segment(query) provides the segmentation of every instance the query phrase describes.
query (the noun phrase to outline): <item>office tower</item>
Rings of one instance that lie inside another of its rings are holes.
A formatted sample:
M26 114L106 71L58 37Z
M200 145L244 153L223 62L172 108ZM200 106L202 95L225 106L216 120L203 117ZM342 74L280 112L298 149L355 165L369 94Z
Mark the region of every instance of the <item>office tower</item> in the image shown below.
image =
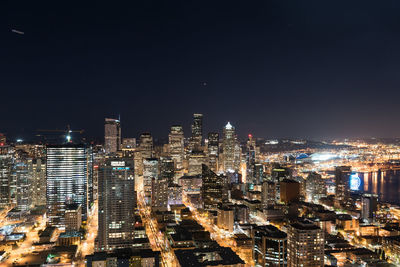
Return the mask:
M253 173L252 171L253 177L253 183L258 185L263 183L264 177L264 166L260 163L255 163L253 166Z
M274 206L276 203L276 195L275 190L276 186L274 182L270 181L264 181L262 184L262 196L261 194L262 207L263 209L267 209L270 207Z
M254 245L253 256L255 263L259 266L268 266L285 267L287 263L287 234L276 227L272 225L256 226L254 232Z
M190 154L189 156L188 165L188 174L189 176L193 176L198 175L202 173L202 165L206 165L208 164L208 160L207 158L202 151L193 150Z
M201 193L204 209L209 210L216 210L218 206L222 201L223 187L223 177L219 176L210 170L206 165L202 165L202 182Z
M159 178L159 162L157 158L148 158L143 160L143 183L144 197L147 204L151 204L152 196L153 179L158 180Z
M177 184L169 184L168 189L168 207L170 210L170 206L173 205L182 205L182 194L183 190L182 186L181 186Z
M63 228L64 224L65 207L69 204L80 204L82 207L82 215L85 221L87 213L87 202L88 194L87 194L89 167L89 163L91 155L91 150L84 145L70 144L58 145L47 145L47 156L46 160L47 164L47 168L46 172L47 180L46 196L47 200L47 214L50 225Z
M168 180L164 178L160 177L161 178L152 178L152 183L151 202L151 206L153 210L167 210L168 208Z
M325 181L323 180L321 175L315 172L311 172L308 176L305 182L306 184L306 196L307 200L314 202L318 202L319 200L320 199L326 196L327 192Z
M122 141L122 149L131 149L136 148L136 138L123 138Z
M217 133L209 133L208 136L208 145L207 149L209 161L209 166L211 170L211 171L216 172L218 171L218 167L219 147L219 134Z
M312 223L307 221L300 221L289 225L287 233L288 237L287 264L288 267L297 267L299 266L316 267L324 266L324 233L319 227Z
M148 158L152 158L153 156L153 139L150 133L142 133L140 136L140 141L139 148L141 152L142 159L144 160Z
M167 180L169 184L175 182L175 173L174 160L171 159L173 158L167 157L161 157L160 160L160 177Z
M248 138L246 145L246 149L245 153L247 176L246 174L247 179L250 183L257 184L261 183L259 182L261 181L256 181L255 173L256 153L256 144L255 140L251 134L250 135L249 133Z
M98 200L99 209L98 216L98 233L96 245L96 251L109 251L120 248L133 248L135 216L134 211L136 207L136 193L134 189L135 184L134 179L134 165L133 160L125 158L116 158L114 159L107 159L104 164L99 167L99 174L98 189L99 193Z
M108 153L115 153L120 150L121 142L121 132L120 121L116 119L105 118L105 152Z
M280 182L285 179L290 177L290 173L289 169L280 167L281 166L276 166L276 168L273 168L271 172L271 181L273 181L274 182L276 186L275 190L276 196L276 201L279 202L281 201L280 196L281 198L280 191Z
M203 114L193 114L193 122L191 128L192 132L192 136L191 138L193 145L192 149L200 149L200 148L202 144L202 137L203 131L202 127L203 123Z
M234 222L234 209L230 207L226 206L221 206L223 207L219 207L217 211L217 226L220 228L230 232L233 232Z
M14 165L13 171L13 175L15 175L15 200L16 206L19 211L27 211L31 208L32 204L31 188L32 182L31 178L32 170L29 168L32 167L31 161L32 160L23 156L18 156Z
M280 201L286 204L293 202L298 201L300 196L300 184L297 182L293 180L289 179L285 179L280 182Z
M68 231L79 231L81 226L82 220L82 209L81 205L75 204L71 204L66 206L65 215L65 230Z
M237 140L237 137L235 133L235 128L228 122L223 131L224 134L223 139L223 167L225 172L233 172L237 170L239 170L240 162L240 146Z
M12 156L13 155L6 154L8 155L0 155L0 208L4 208L8 207L11 203L11 189L12 169L14 164L14 160Z
M32 180L32 186L31 188L32 192L32 204L36 206L45 206L46 204L46 166L45 161L46 160L39 158L32 160L32 167L30 168L32 172L31 174Z
M350 199L350 192L349 181L351 173L351 167L349 166L337 166L335 170L335 182L336 186L335 205L337 207L345 207L349 205Z
M175 164L175 168L180 171L183 167L184 149L184 134L182 126L178 125L173 125L175 126L171 126L171 128L169 136L169 151L171 158L174 160Z
M368 221L369 222L373 222L377 209L377 197L376 195L368 194L364 194L361 199L361 203L362 207L361 212L361 218Z

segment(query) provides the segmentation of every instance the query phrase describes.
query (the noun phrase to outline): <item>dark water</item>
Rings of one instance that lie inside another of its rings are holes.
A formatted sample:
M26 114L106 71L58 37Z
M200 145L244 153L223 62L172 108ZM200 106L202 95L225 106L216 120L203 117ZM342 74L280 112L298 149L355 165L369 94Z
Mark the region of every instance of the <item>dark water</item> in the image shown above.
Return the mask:
M385 202L400 205L400 170L378 170L380 171L371 172L359 173L362 183L361 188L364 192L378 195L378 199L382 202Z

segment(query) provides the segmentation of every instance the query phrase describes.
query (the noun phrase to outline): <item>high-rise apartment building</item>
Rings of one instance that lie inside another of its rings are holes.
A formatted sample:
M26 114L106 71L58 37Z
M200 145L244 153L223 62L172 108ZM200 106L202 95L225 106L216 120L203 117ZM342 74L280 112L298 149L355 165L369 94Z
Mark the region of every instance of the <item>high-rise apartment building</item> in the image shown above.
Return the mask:
M136 205L136 193L134 189L135 184L134 179L134 165L133 160L124 158L117 158L113 159L107 159L105 163L99 167L98 196L98 203L99 207L98 218L98 235L96 241L96 251L109 251L121 248L132 248L134 237L134 232L135 216L134 212Z
M46 199L47 197L47 214L50 225L64 228L64 223L65 207L69 204L80 204L82 207L82 215L85 220L87 213L88 191L88 178L90 166L91 149L84 145L70 144L58 145L48 145L47 148L47 156L46 156L47 168L46 172L47 176Z
M276 227L272 225L256 226L254 232L254 244L253 257L258 267L259 266L287 267L287 234L281 231Z
M289 225L287 233L288 237L287 264L288 267L297 267L301 266L308 267L317 267L324 266L324 233L321 228L310 222L306 221L300 221Z
M173 125L175 126L171 126L171 128L169 136L169 151L171 158L174 160L175 164L175 168L180 171L183 167L184 149L184 134L182 126L178 125Z
M116 119L105 118L105 152L108 153L115 153L120 150L121 144L121 132L120 121Z
M164 178L160 177L161 178L152 178L152 184L151 201L151 205L153 210L167 210L168 206L168 180Z
M223 167L225 172L233 172L237 170L239 170L240 164L240 145L238 142L234 127L228 122L226 126L224 127L223 132L224 133L223 140Z

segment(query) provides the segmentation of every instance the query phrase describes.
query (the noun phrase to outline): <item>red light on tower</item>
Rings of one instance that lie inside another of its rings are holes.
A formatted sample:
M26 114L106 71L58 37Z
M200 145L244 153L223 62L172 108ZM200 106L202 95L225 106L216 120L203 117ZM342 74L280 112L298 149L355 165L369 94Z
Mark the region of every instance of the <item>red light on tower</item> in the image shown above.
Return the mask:
M251 138L252 138L252 134L248 134L248 137Z

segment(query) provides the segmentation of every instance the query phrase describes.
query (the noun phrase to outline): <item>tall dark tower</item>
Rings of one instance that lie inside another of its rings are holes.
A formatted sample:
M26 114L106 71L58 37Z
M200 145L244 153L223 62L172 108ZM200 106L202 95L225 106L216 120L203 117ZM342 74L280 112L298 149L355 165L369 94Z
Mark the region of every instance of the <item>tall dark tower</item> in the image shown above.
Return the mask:
M350 199L350 194L349 181L351 173L351 167L349 166L337 166L335 170L335 174L336 194L336 198L335 205L338 207L345 207L349 205Z
M195 149L200 147L202 143L203 123L203 114L195 114L197 113L193 114L193 121L191 129L192 131L192 141Z

